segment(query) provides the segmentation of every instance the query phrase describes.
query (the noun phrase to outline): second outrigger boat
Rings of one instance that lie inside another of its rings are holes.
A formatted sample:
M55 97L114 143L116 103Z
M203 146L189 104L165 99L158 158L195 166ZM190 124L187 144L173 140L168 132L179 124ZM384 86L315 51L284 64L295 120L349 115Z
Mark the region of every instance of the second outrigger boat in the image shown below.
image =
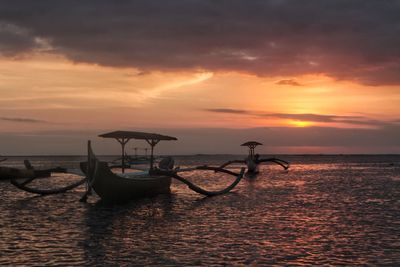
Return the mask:
M241 160L235 160L229 161L221 165L220 168L224 168L229 165L232 164L236 163L245 164L247 167L247 174L253 177L254 175L259 173L259 167L261 163L264 163L271 162L279 165L285 170L289 169L290 165L287 161L280 159L276 158L272 158L260 159L260 155L255 153L255 149L258 145L259 146L263 144L255 141L249 141L242 144L241 145L249 148L248 156L245 159Z

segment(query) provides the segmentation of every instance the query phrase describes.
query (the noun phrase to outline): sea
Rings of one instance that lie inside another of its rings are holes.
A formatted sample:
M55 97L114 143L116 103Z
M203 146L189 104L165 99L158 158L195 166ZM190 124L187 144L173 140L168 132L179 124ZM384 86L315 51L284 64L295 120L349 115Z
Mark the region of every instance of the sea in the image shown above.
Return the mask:
M257 176L246 177L228 194L205 198L178 181L174 181L171 187L171 194L137 200L123 205L113 205L104 203L95 195L90 196L87 203L78 202L86 189L82 186L62 194L46 196L39 196L19 190L7 181L0 181L0 266L311 266L400 266L400 155L278 155L292 164L287 172L277 165L265 164ZM22 167L24 159L29 159L37 169L60 166L74 168L86 158L77 156L58 156L54 157L11 157L0 165ZM208 171L195 171L182 175L198 185L211 190L221 189L232 181L233 177ZM182 168L203 165L217 166L228 160L245 158L239 155L197 155L174 157L176 165ZM38 179L30 186L40 188L54 188L78 181L79 177L68 174L59 174L49 178ZM240 166L235 165L231 170L238 171ZM108 161L114 158L109 156L101 158Z

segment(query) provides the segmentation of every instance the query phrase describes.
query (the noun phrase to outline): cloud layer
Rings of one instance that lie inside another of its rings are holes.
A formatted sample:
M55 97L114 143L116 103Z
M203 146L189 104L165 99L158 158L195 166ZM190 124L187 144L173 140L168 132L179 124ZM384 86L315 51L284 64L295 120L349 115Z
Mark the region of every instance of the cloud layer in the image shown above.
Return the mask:
M297 121L303 121L321 123L335 124L342 123L352 125L376 127L381 127L400 123L398 120L389 121L377 120L364 116L347 116L341 115L319 114L313 114L309 113L301 114L279 113L270 113L255 111L239 109L219 108L212 108L210 109L205 109L205 111L216 113L222 113L236 115L244 115L265 118L285 119Z
M86 1L41 1L5 0L0 3L0 51L3 55L14 56L37 49L51 48L53 52L62 54L76 62L86 62L119 67L138 67L144 71L156 69L161 70L194 69L241 71L263 76L276 76L321 73L340 79L346 79L369 85L400 84L400 2L395 0L378 1L374 0L333 0L329 1L311 0L306 1L288 0L253 1L239 0L213 1L209 0L167 1L122 1L114 2L98 0Z
M47 123L46 121L32 118L27 118L9 117L0 117L0 120L5 121L21 123Z

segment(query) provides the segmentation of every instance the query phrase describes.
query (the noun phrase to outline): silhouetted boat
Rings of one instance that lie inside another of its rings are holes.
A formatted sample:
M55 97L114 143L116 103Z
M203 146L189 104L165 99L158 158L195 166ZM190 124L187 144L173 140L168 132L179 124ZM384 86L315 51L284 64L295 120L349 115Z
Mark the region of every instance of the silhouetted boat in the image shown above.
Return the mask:
M125 202L131 199L154 196L160 194L170 193L171 177L159 175L149 175L149 171L134 172L117 174L112 172L107 163L99 161L93 152L89 141L88 148L88 161L81 164L81 168L88 178L88 185L99 195L102 200L109 202ZM177 140L175 137L137 132L117 131L111 133L100 135L101 137L117 139L123 146L131 139L141 139L148 140L149 144L154 144L152 147L152 155L155 144L162 140ZM122 162L125 163L126 155L123 150ZM121 166L125 170L126 164ZM152 160L150 160L152 165Z
M81 164L81 169L86 173L88 185L88 194L91 188L99 195L102 200L109 202L125 202L132 199L144 197L149 197L160 194L170 193L171 178L176 179L188 185L190 189L201 194L208 195L213 195L222 194L228 192L236 186L243 176L244 172L244 167L239 174L216 167L200 166L192 168L182 169L173 169L173 160L170 158L164 158L156 169L153 165L153 148L160 140L177 140L177 138L163 135L138 132L117 131L99 136L104 137L117 139L123 147L129 139L133 139L146 140L151 146L150 169L146 171L139 172L118 174L111 171L106 162L99 161L93 152L89 141L88 144L88 161ZM184 178L178 175L178 173L192 171L194 170L207 170L226 173L237 177L235 181L222 190L216 191L210 191L200 188Z
M94 172L90 178L89 182L94 191L99 195L101 199L110 202L125 202L131 199L154 196L160 194L170 193L171 177L158 175L151 175L147 172L142 172L119 174L113 173L105 162L95 161Z
M220 168L224 168L229 165L234 163L238 163L245 164L247 168L247 172L245 173L249 174L249 177L254 177L256 176L254 175L259 173L259 167L261 163L271 162L279 165L285 169L286 171L290 166L289 162L276 158L274 158L260 159L259 155L254 153L255 147L256 147L263 144L260 143L255 141L249 141L242 144L241 145L241 146L245 146L249 148L249 153L247 157L243 160L235 160L229 161L221 165Z

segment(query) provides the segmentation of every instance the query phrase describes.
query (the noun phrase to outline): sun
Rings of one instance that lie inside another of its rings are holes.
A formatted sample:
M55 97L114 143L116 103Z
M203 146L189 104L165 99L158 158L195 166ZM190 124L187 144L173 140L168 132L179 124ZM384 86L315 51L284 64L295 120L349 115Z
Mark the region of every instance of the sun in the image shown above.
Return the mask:
M308 127L313 125L313 123L308 121L295 120L291 120L290 119L289 124L296 127Z

